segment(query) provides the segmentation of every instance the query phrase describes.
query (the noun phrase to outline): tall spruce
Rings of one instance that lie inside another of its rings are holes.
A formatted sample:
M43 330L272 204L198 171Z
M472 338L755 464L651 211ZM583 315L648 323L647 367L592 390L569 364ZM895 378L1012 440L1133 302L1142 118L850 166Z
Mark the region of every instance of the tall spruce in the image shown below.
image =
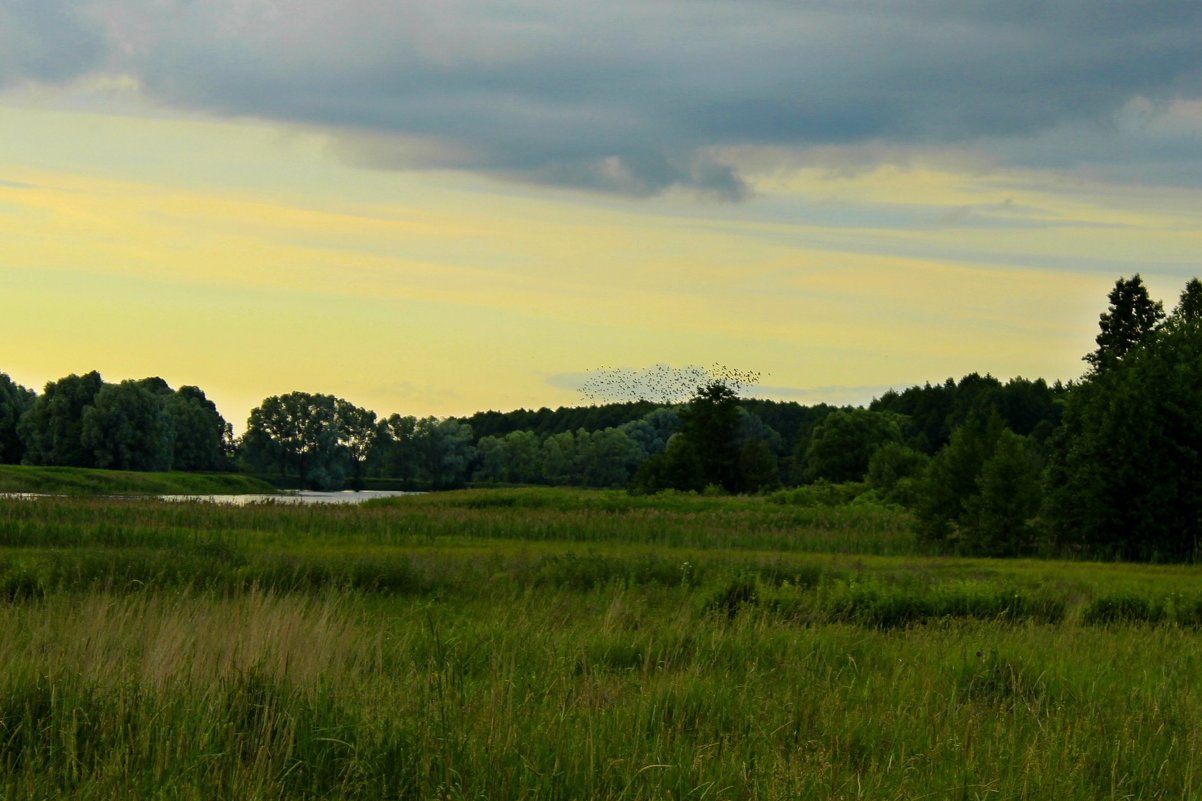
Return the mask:
M1115 365L1134 349L1151 338L1166 316L1161 302L1152 300L1138 272L1130 279L1119 278L1110 293L1108 310L1100 315L1099 332L1096 338L1097 349L1084 358L1095 371L1105 370Z
M1087 555L1140 560L1189 560L1202 554L1202 414L1202 327L1190 311L1197 289L1191 281L1173 318L1129 347L1118 359L1100 362L1101 368L1086 376L1068 395L1061 429L1052 440L1048 476L1048 500L1043 511L1061 548ZM1160 305L1141 302L1145 321L1152 319L1147 310Z

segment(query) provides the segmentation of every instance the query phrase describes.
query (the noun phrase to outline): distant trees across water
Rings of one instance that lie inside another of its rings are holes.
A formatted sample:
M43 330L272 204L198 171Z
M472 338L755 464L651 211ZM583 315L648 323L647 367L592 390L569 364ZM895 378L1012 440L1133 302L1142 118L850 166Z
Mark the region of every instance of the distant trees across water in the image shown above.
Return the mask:
M142 471L216 471L232 469L235 445L231 428L202 390L191 385L174 390L160 377L107 383L94 371L81 376L73 374L47 384L41 396L16 384L6 375L0 373L0 452L5 463L100 468Z
M1020 379L1005 383L979 376L887 394L866 410L739 398L719 380L700 387L688 402L667 407L644 401L552 409L481 412L463 419L392 415L385 418L334 395L298 391L267 398L251 412L245 433L235 441L231 427L197 386L174 390L158 377L110 384L93 372L50 381L39 396L0 373L0 462L142 470L247 470L293 484L321 488L359 487L381 478L417 488L451 488L475 482L631 488L645 493L666 489L754 492L809 482L863 480L872 454L882 445L903 443L918 452L932 454L947 441L950 430L974 408L999 408L1010 426L1026 434L1055 428L1060 409L1053 401L1062 389Z
M1010 556L1042 552L1148 560L1190 560L1202 557L1202 283L1192 279L1168 314L1137 276L1116 281L1083 377L1067 385L1019 377L1005 382L978 374L886 393L863 409L739 398L730 384L707 376L685 402L667 405L641 400L570 408L480 412L462 419L391 415L385 418L333 395L294 392L267 398L254 410L240 439L198 387L171 388L159 377L107 384L96 371L47 383L40 395L0 374L0 462L142 470L245 470L272 477L281 483L331 489L389 480L399 487L441 489L476 483L623 487L646 494L666 489L742 493L778 490L777 499L802 503L854 502L891 504L912 509L919 536L935 549L974 555Z

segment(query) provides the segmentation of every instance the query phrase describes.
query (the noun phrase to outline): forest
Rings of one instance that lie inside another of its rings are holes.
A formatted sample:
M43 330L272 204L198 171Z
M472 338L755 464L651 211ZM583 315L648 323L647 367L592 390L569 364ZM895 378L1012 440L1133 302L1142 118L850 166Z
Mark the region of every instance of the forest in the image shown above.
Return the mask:
M422 489L531 484L625 489L636 495L667 491L719 494L767 493L796 505L873 504L909 509L920 540L941 551L982 556L1056 555L1188 562L1198 558L1202 506L1202 321L1202 282L1190 280L1171 313L1150 296L1140 275L1116 280L1083 376L1068 384L975 374L886 393L864 408L817 406L740 397L737 384L704 375L687 399L670 404L641 397L571 408L479 412L466 418L384 416L332 395L296 392L266 398L252 413L239 438L199 387L172 388L159 377L106 383L96 371L51 381L39 394L0 374L0 463L148 471L238 471L265 477L278 485L327 489L383 486Z

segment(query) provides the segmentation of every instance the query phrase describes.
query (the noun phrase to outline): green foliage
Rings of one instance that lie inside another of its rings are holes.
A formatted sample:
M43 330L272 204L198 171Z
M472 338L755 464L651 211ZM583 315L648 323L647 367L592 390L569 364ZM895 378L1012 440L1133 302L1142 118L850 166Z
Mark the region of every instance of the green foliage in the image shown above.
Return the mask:
M247 464L258 471L275 473L284 477L295 476L308 486L320 489L336 489L347 483L358 487L364 475L370 452L384 429L377 426L375 413L330 395L293 392L284 395L269 397L251 412L246 433L242 440L242 455Z
M697 442L700 429L695 426L691 437L680 431L680 411L660 408L622 426L593 430L567 431L545 437L541 442L532 431L516 430L502 436L483 436L477 441L473 480L486 484L545 483L558 486L623 487L642 493L671 489L701 491L709 485L724 491L751 492L774 488L780 485L780 468L777 457L782 444L779 435L757 417L734 404L725 405L733 446L733 462L722 466L733 486L705 480L706 461ZM708 402L704 402L706 410L699 419L713 421Z
M339 468L337 448L338 435L335 425L335 397L299 392L292 392L284 395L269 397L251 411L242 449L244 459L255 469L265 471L274 468L282 476L294 475L315 486L333 486L342 475L331 475L330 467Z
M926 586L907 586L903 581L869 580L837 581L819 589L817 606L809 613L824 620L847 622L880 629L898 628L943 621L972 619L1008 623L1034 622L1048 624L1060 623L1065 617L1067 604L1064 599L1045 591L1033 592L969 582L949 582Z
M476 455L478 464L473 477L476 482L499 483L507 481L508 465L508 455L506 451L504 438L492 436L487 436L479 439L476 444Z
M482 436L476 443L475 481L486 483L543 483L560 486L625 487L639 463L649 455L661 454L666 448L666 441L678 424L675 411L662 408L622 426L590 431L583 428L551 435L540 441L534 432L519 430L501 436Z
M866 478L867 485L887 502L896 503L909 507L916 504L919 496L916 484L931 460L923 453L907 446L896 442L886 442L875 451L869 460Z
M232 428L222 417L215 406L200 388L192 386L183 386L163 399L164 406L170 418L173 431L173 453L171 463L173 469L183 471L212 471L229 469L233 450Z
M542 480L554 486L579 484L579 472L577 468L576 437L571 431L548 436L542 443L541 450Z
M1197 278L1193 278L1187 283L1180 296L1179 301L1170 318L1173 322L1193 324L1202 323L1202 282Z
M670 437L679 430L680 422L677 410L672 408L658 408L637 419L624 424L620 428L640 449L643 458L665 452Z
M754 576L742 575L733 578L716 590L705 605L706 610L725 616L728 620L732 620L742 611L757 604L759 599L759 586Z
M36 397L33 392L13 382L8 375L0 373L0 463L15 464L20 462L24 453L25 447L18 432L18 424L22 415L33 405Z
M743 444L739 452L737 476L738 480L737 490L741 492L759 492L773 490L781 485L780 468L776 453L765 439L754 439Z
M532 483L542 479L542 447L536 436L530 431L513 431L503 437L482 437L475 446L478 465L475 472L475 481L499 483Z
M816 426L804 456L804 476L807 481L822 479L837 483L864 480L872 455L886 443L901 443L901 430L898 417L890 413L876 412L862 409L836 411L828 415Z
M532 432L541 439L566 432L574 433L582 429L590 432L615 427L621 427L652 414L661 407L648 401L636 401L576 407L561 407L553 410L545 407L537 410L518 409L510 412L488 411L477 412L464 419L478 437L491 436L502 437L514 431L524 430Z
M378 432L375 412L357 406L341 398L336 398L334 402L334 427L337 432L337 446L349 466L350 486L356 489L361 488L366 469L370 451L375 444Z
M166 471L171 469L174 449L175 430L162 396L148 389L142 382L125 381L118 384L103 385L83 413L80 441L93 455L91 464L106 469L145 471Z
M413 440L419 467L419 475L426 479L431 487L438 489L462 486L466 483L475 454L472 431L469 425L453 418L440 420L432 416L417 421L414 431Z
M738 465L740 416L736 392L720 381L713 381L699 388L679 413L681 423L680 436L688 442L699 461L702 485L713 484L733 493L739 489Z
M1115 366L1127 355L1152 337L1165 316L1162 304L1151 299L1140 275L1136 274L1130 279L1119 278L1110 293L1108 310L1102 313L1099 320L1100 331L1096 338L1097 350L1084 358L1096 372Z
M635 469L642 454L641 448L621 429L610 428L591 433L577 432L576 443L577 457L581 471L581 481L584 486L619 488L625 486Z
M1163 610L1149 598L1131 593L1111 593L1094 598L1088 602L1081 614L1082 623L1088 625L1128 624L1135 623L1155 623L1161 621L1164 616Z
M1174 318L1115 358L1099 361L1098 368L1073 389L1065 407L1063 429L1052 442L1049 470L1049 495L1046 512L1059 546L1073 551L1132 559L1181 560L1196 558L1202 538L1202 420L1196 412L1202 405L1202 326L1185 318Z
M740 406L748 415L761 421L764 426L777 434L780 438L780 452L791 453L799 449L803 452L815 427L829 414L837 410L836 407L821 403L811 406L804 406L795 402L774 401L760 398L746 398L740 400Z
M1029 450L1026 440L1005 428L1000 416L995 411L986 422L972 416L954 432L950 443L932 459L921 481L915 508L920 538L939 547L973 555L1015 556L1031 553L1037 542L1037 530L1034 521L1042 501L1039 467Z
M776 491L769 496L769 500L776 503L806 507L835 507L850 504L866 492L868 488L863 482L846 482L835 484L822 479L809 484L789 489Z
M1008 430L1002 430L992 452L982 465L977 481L977 492L965 503L966 526L961 546L966 553L985 556L1018 556L1033 551L1038 537L1034 520L1043 501L1038 467L1021 437Z
M541 474L541 443L531 431L514 431L504 437L507 460L507 474L504 480L516 483L525 483L537 481Z
M634 493L652 493L667 489L699 492L711 487L727 493L754 492L775 488L780 484L780 467L776 456L782 444L779 435L754 415L741 408L734 390L718 380L698 388L690 401L676 413L680 423L680 431L668 437L663 452L653 453L639 464L627 487ZM669 430L666 425L661 428L661 436Z
M82 443L84 413L104 384L100 374L94 371L81 376L71 375L47 384L43 392L19 421L18 432L25 446L24 462L28 464L87 467L96 466L93 451Z
M417 433L417 418L413 416L403 416L395 413L378 423L374 442L368 456L369 471L372 476L384 476L412 484L418 480L421 467L416 439Z
M958 383L949 377L943 384L910 387L900 393L891 390L869 405L871 410L892 412L903 416L903 434L906 444L931 456L949 443L952 432L966 421L970 415L984 420L997 411L1007 427L1016 433L1041 440L1058 425L1060 417L1059 400L1066 390L1058 384L1050 387L1043 379L1031 380L1017 377L1003 384L989 375L983 376L973 373L963 377Z
M967 522L967 509L970 499L977 494L979 477L983 466L991 455L1004 427L1000 417L995 414L984 421L972 416L954 432L948 445L931 460L922 481L919 501L915 508L920 535L924 540L937 544L954 546L959 539L961 530Z
M628 487L632 494L647 494L659 492L667 489L694 492L701 492L706 486L703 462L697 447L682 433L671 437L664 453L655 455L640 463Z
M205 471L229 469L233 446L231 428L199 388L186 386L174 392L163 379L155 377L112 384L105 384L97 372L79 376L73 375L47 384L44 394L31 402L17 427L25 449L23 459L26 464L162 471L168 470ZM0 425L5 405L0 381Z

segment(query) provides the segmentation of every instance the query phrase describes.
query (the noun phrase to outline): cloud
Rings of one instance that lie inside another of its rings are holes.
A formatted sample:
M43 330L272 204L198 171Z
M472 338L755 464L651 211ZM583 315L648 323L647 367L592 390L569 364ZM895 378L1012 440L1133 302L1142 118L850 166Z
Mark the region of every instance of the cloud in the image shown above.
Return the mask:
M592 373L585 371L576 371L551 374L545 377L545 382L550 386L560 389L569 390L575 392L580 392L588 381L592 378Z
M852 145L893 148L989 148L996 157L1024 163L1039 138L1089 134L1094 161L1121 160L1133 138L1172 150L1165 158L1198 162L1198 134L1144 138L1122 115L1137 102L1159 116L1176 103L1202 97L1202 5L1193 0L1134 3L1124 0L867 0L802 2L693 0L529 0L500 4L478 0L346 0L337 4L316 0L91 0L79 10L62 0L7 0L0 18L0 79L65 80L102 67L137 76L151 99L189 109L325 127L342 137L340 152L360 164L383 169L456 168L533 182L645 197L678 187L733 201L748 195L747 182L731 153L741 147L777 148L797 152ZM1070 148L1052 148L1057 165L1080 163Z
M67 81L101 66L108 47L105 37L79 8L78 4L62 0L3 0L0 4L0 87L28 80L51 83Z

